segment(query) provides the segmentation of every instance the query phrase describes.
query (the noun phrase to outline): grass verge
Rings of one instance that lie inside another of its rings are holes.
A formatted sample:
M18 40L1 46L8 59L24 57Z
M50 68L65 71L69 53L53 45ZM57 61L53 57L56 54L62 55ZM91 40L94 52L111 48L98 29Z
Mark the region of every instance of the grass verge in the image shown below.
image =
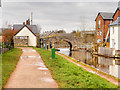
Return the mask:
M120 79L117 78L111 75L101 71L98 71L94 68L89 65L79 62L77 62L77 60L71 57L65 55L58 52L57 53L62 55L70 59L79 64L89 68L96 72L102 73L101 74L106 76L110 78L112 78L119 81L120 83Z
M115 85L103 78L102 78L99 76L95 74L91 73L80 67L70 62L64 58L56 54L56 58L54 59L50 59L51 55L51 52L47 50L45 50L38 48L33 48L36 49L41 56L46 65L49 69L50 70L53 77L56 81L59 84L60 88L115 88L119 87Z
M16 67L17 61L18 63L19 58L22 53L22 50L18 48L13 48L15 49L12 49L2 54L2 87L4 87L4 86L7 82L8 78L9 78L11 73L13 72Z

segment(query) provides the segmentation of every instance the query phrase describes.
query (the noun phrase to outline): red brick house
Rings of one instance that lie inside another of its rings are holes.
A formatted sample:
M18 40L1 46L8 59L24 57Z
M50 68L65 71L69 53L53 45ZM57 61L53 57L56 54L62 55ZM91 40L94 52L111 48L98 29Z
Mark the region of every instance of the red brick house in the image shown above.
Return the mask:
M116 21L117 17L120 16L120 7L118 7L113 15L112 19L113 17L113 22Z
M95 20L96 22L96 42L99 43L104 43L105 39L107 35L108 29L109 31L109 26L108 25L113 21L113 17L114 13L103 12L99 12ZM108 36L109 38L109 35ZM108 40L109 42L109 39Z

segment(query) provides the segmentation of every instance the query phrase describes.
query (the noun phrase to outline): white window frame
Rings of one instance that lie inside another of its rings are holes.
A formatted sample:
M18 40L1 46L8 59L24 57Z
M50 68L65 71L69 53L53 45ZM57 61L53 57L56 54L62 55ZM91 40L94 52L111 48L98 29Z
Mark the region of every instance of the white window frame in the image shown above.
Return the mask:
M101 39L97 39L97 43L101 43L103 41Z
M115 48L115 41L116 40L112 39L112 48Z
M100 26L101 24L101 20L99 20L98 23L98 28L102 27Z

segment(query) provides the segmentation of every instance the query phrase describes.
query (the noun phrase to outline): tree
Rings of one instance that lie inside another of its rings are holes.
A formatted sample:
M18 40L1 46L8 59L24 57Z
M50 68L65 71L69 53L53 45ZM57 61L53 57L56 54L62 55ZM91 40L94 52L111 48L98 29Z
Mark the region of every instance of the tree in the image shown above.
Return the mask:
M14 30L16 31L9 29L7 30L2 30L2 35L4 36L3 41L4 42L12 42L13 41L13 37L18 31L19 30Z
M41 33L41 29L42 29L40 25L37 25L39 36Z
M60 31L56 31L56 33L66 33L65 30L58 30Z
M80 18L80 24L81 34L83 39L82 39L84 43L87 43L87 40L90 36L88 38L87 31L91 31L95 30L95 23L94 23L91 21L89 21L85 18L88 18L83 16Z
M81 31L86 31L88 26L87 23L86 17L82 16L80 18L80 27Z

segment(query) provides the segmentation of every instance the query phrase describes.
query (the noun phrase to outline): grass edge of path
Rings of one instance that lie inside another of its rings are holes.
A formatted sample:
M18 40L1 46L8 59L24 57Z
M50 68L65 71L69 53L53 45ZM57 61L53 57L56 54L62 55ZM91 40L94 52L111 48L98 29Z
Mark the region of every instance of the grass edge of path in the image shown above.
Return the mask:
M120 83L120 79L109 74L102 71L99 71L93 67L92 67L89 65L85 64L81 62L77 62L77 60L76 59L65 55L58 52L57 53L66 57L67 58L68 58L73 61L79 64L91 69L96 72L98 72L102 74L107 76L108 77L112 78L119 81Z
M45 50L38 48L34 48L41 56L44 62L49 69L50 70L53 77L56 81L56 83L57 81L59 85L61 88L61 86L58 80L56 80L54 73L54 71L55 70L51 69L50 65L47 65L48 64L46 60L45 59L45 58L50 59L50 55L49 54L49 58L45 57L42 57L45 55L41 53L40 50L42 50L46 52L49 52L50 54L50 51ZM71 63L71 62L67 60L64 58L66 61L70 63ZM108 81L108 83L110 83L114 85L114 84ZM58 55L58 56L63 58L62 56ZM101 77L97 75L99 77L103 79L105 79ZM115 85L116 87L117 89L117 85ZM86 71L89 73L91 72ZM105 81L107 81L106 78ZM62 88L64 88L63 86ZM57 57L57 54L56 55ZM76 66L77 66L77 65L76 64ZM79 66L78 65L78 67L79 67Z
M1 55L2 57L2 89L4 87L9 79L11 74L13 73L15 69L17 64L18 64L19 59L22 53L22 49L18 48L14 48L6 52Z

